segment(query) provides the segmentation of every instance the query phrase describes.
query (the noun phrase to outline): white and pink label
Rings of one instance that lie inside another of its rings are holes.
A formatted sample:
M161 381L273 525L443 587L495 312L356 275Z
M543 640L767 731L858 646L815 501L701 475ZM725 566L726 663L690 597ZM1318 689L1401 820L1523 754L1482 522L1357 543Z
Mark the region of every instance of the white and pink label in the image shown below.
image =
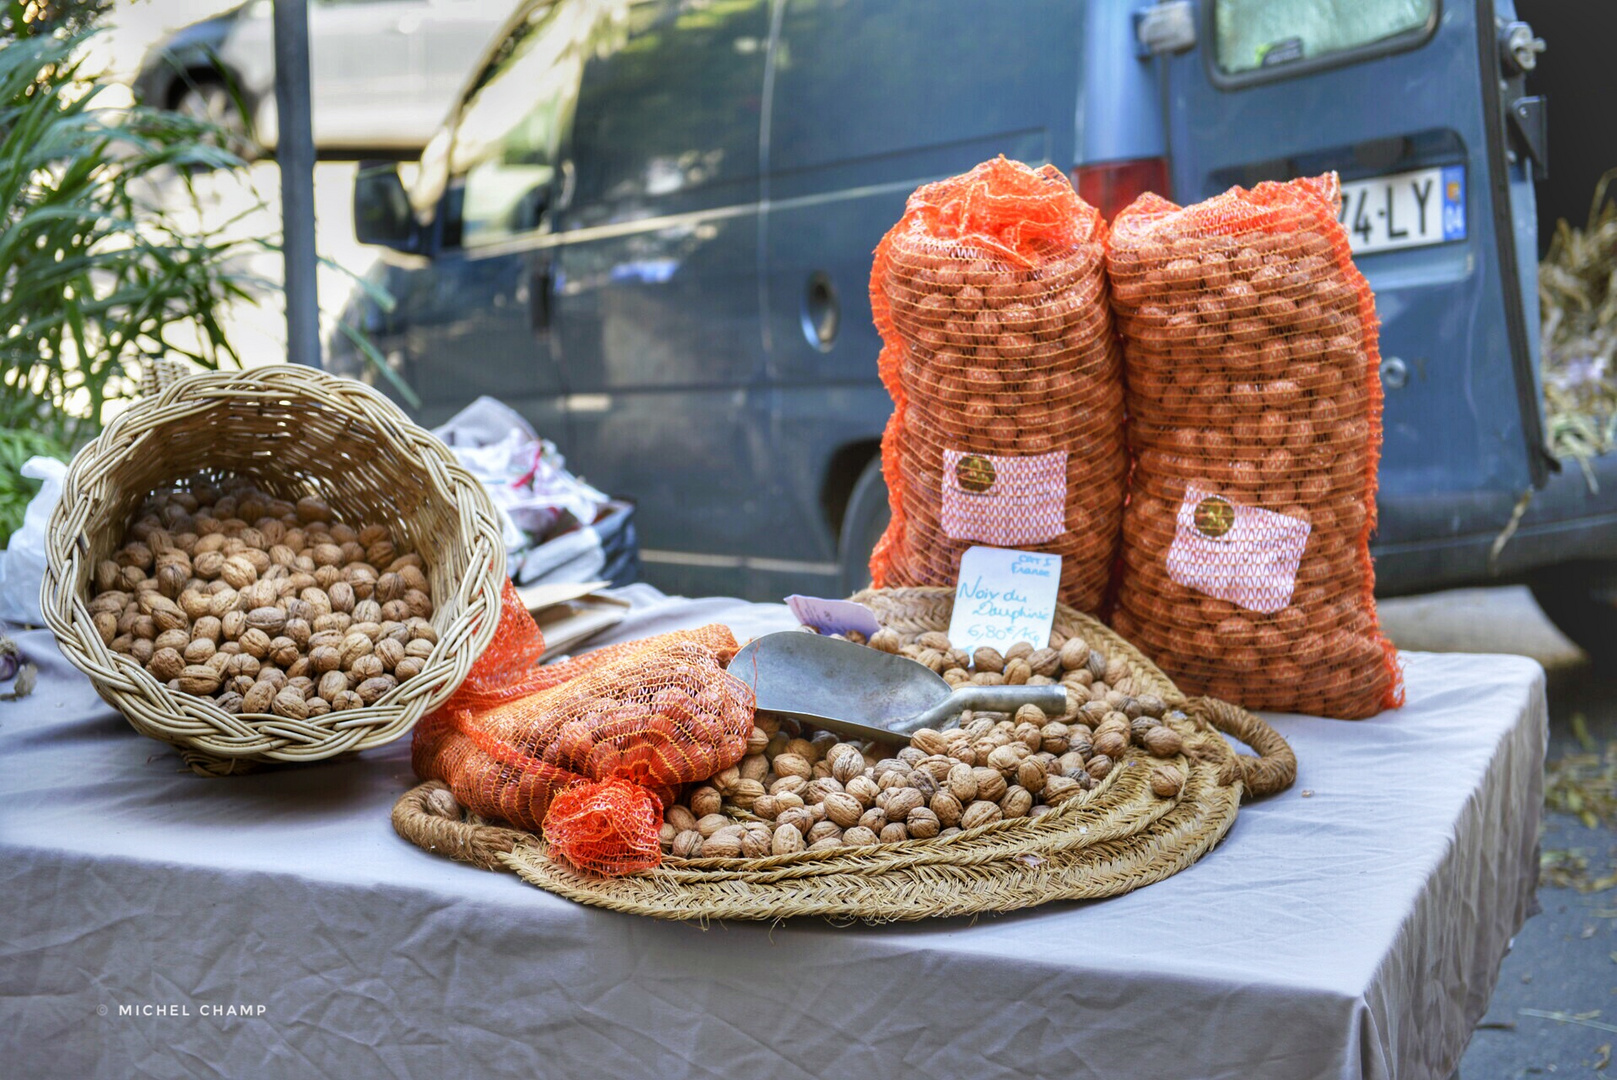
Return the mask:
M1177 513L1175 537L1165 557L1168 577L1186 587L1259 613L1274 613L1289 605L1296 586L1296 576L1310 532L1309 522L1249 506L1240 506L1219 495L1190 486Z
M1022 456L1000 456L944 450L941 525L947 537L1005 547L1045 543L1065 532L1067 452Z

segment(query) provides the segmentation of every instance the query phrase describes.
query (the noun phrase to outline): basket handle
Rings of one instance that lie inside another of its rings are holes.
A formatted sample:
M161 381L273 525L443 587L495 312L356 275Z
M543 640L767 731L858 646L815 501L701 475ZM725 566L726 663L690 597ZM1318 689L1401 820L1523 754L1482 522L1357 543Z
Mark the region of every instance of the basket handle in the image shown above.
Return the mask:
M1237 739L1258 752L1257 757L1238 753L1234 758L1246 795L1256 797L1277 793L1290 787L1296 778L1297 760L1292 748L1276 730L1254 714L1217 698L1201 697L1188 700L1185 709L1188 714ZM1220 778L1226 783L1236 777Z
M392 824L398 835L426 851L438 853L488 870L498 871L506 869L498 856L511 852L517 843L531 838L530 834L518 830L462 820L459 807L445 783L433 779L412 788L397 800L391 814Z

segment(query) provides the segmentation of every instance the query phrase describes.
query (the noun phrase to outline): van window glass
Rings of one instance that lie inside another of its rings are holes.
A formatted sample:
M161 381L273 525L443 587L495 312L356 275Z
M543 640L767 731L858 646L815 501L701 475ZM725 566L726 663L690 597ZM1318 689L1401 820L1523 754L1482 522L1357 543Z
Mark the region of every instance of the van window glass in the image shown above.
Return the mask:
M1236 74L1298 61L1318 59L1409 33L1426 26L1433 16L1437 0L1314 0L1305 4L1292 0L1216 0L1214 9L1216 61L1225 74Z
M467 248L503 241L538 228L549 201L561 137L573 111L589 20L588 3L561 2L539 5L499 46L461 107L450 153L449 172L459 180L461 241Z
M736 181L755 182L758 173L760 109L769 27L768 0L638 0L629 5L617 37L600 45L584 67L571 155L577 171L575 206L579 225L624 215L627 206L692 209L710 204L754 201L757 194L724 187Z

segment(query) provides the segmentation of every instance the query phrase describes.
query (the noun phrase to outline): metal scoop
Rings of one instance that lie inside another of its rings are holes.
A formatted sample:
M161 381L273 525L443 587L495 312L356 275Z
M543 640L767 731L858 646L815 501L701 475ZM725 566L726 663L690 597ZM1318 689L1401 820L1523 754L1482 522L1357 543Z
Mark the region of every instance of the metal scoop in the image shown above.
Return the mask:
M727 666L729 671L754 689L758 709L790 715L850 738L902 743L919 728L940 726L966 709L1010 713L1024 705L1036 705L1048 714L1062 714L1067 706L1066 689L1058 685L966 686L956 690L926 666L907 658L850 642L799 631L785 631L759 637L744 647Z

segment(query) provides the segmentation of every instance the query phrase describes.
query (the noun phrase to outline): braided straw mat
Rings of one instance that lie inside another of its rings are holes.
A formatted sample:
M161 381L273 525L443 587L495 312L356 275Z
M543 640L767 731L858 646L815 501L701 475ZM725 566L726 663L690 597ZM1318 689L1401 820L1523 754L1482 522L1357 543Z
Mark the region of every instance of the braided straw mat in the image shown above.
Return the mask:
M1128 664L1138 693L1154 693L1187 716L1173 722L1186 747L1176 762L1188 777L1180 796L1160 799L1151 791L1149 759L1136 747L1095 787L1041 817L1002 820L946 838L757 858L677 859L667 855L658 869L612 879L588 875L549 855L542 837L462 817L444 785L434 780L408 791L393 808L393 824L400 835L425 849L490 869L508 869L531 883L582 903L670 920L767 919L808 915L881 922L1019 909L1059 899L1093 899L1117 895L1166 878L1194 862L1219 841L1233 824L1241 798L1283 791L1295 779L1296 759L1285 741L1259 718L1221 700L1186 697L1135 648L1087 614L1059 605L1054 628ZM868 590L853 597L872 609L881 623L907 636L949 628L953 590L929 587ZM1238 755L1219 732L1234 736L1261 753L1259 757ZM738 821L751 816L728 806Z

